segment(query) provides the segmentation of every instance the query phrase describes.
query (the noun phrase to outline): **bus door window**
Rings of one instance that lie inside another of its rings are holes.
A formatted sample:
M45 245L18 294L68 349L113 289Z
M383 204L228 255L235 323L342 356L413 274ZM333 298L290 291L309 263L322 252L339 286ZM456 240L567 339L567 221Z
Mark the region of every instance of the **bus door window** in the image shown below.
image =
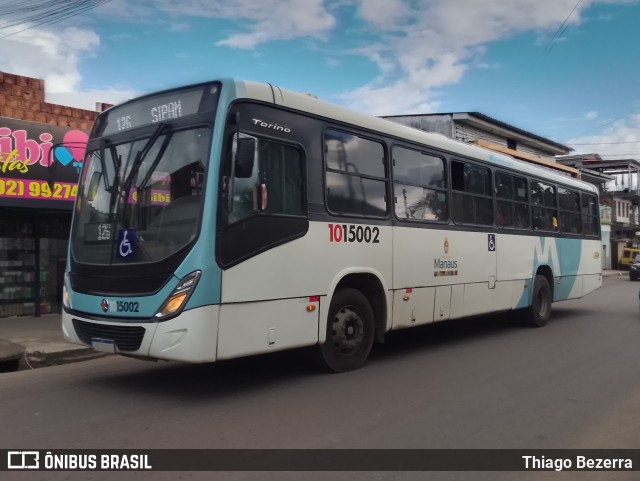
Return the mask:
M303 198L303 173L301 152L296 148L280 143L262 139L259 144L258 151L259 179L259 189L263 199L258 198L257 208L271 214L304 215Z
M298 148L275 141L256 138L255 159L252 171L248 177L234 177L232 189L233 199L228 219L229 224L236 222L259 213L301 216L305 214L304 199L303 155ZM234 136L231 158L235 159L236 140ZM244 137L249 137L244 134L239 134Z

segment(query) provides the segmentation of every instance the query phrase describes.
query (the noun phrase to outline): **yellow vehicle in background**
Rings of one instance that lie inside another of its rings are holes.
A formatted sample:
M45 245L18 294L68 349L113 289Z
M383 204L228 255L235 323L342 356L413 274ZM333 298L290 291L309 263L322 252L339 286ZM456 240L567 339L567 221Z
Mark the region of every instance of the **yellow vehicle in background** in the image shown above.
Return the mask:
M620 268L628 269L633 263L636 256L640 254L640 249L626 247L622 249L622 253L619 260L619 264Z

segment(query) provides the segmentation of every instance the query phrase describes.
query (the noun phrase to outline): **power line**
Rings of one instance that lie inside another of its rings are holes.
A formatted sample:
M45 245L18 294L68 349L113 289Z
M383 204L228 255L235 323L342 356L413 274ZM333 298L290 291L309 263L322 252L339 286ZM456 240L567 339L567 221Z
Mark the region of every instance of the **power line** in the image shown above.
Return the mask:
M543 57L547 55L551 50L553 46L556 39L560 37L564 32L568 26L568 21L578 7L582 0L578 0L571 11L567 16L562 23L558 28L549 42L545 46L542 51L540 55L535 59L535 63L539 63ZM516 85L516 87L511 89L510 93L504 97L506 98L502 103L497 109L497 111L500 111L511 97L520 89L520 85Z
M583 0L578 0L569 14L560 26L556 31L554 35L544 48L542 54L543 56L549 53L552 49L555 44L554 42L556 38L560 38L563 33L565 32L568 25L568 21L574 12L581 2Z
M640 108L635 108L625 114L607 122L587 131L576 136L580 137L590 133L601 129L617 121L629 116L630 115L636 112ZM573 144L576 145L578 144Z
M7 29L21 25L27 25L26 27L1 36L0 40L40 26L54 24L100 6L112 0L20 0L11 3L10 5L0 6L0 15L3 19L0 23L0 30Z

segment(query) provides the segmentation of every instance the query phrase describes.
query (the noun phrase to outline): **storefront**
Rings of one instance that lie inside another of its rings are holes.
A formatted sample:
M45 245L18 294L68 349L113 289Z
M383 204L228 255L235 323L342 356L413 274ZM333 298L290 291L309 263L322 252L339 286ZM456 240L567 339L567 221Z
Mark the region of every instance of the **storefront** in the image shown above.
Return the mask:
M61 311L61 296L72 211L77 189L77 183L87 139L87 131L79 129L0 117L0 317L12 316L41 315ZM64 142L65 148L55 150L55 156L51 155L52 146Z

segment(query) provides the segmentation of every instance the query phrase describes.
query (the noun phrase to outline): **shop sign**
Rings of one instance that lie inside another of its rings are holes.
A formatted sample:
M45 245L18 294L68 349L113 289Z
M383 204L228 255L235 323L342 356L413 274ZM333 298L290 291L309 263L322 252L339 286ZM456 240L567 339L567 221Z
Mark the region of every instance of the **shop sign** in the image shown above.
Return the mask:
M4 118L0 118L0 205L23 207L44 207L70 209L77 194L77 184L84 156L88 135L85 131L38 123ZM57 148L53 157L51 153L52 145L64 144L65 148Z

